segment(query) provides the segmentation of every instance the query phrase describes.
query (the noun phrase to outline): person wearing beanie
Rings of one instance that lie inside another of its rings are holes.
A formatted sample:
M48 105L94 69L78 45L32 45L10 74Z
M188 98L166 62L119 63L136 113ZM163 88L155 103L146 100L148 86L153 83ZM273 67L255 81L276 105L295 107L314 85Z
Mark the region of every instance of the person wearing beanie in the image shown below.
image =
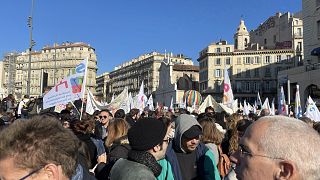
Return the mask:
M220 175L214 160L215 159L213 154L204 144L200 142L200 137L202 134L202 127L194 117L190 115L185 114L181 114L176 120L175 125L175 135L171 146L171 143L167 149L165 161L168 161L171 167L162 172L158 179L162 179L161 177L165 177L170 174L173 174L174 179L177 180L205 179L220 180Z
M143 118L135 123L128 131L128 138L131 149L128 154L128 159L119 159L114 165L111 170L110 175L110 179L120 180L149 179L155 180L154 179L161 174L162 168L157 161L163 159L165 155L168 145L170 141L169 134L169 128L161 121L157 120L153 118Z

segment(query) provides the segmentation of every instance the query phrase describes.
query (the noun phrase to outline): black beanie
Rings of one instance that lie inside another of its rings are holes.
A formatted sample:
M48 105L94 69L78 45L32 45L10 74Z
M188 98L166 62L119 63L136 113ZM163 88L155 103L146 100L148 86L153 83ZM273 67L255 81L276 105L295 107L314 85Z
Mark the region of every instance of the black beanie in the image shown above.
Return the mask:
M129 143L131 147L133 150L144 151L148 150L152 148L158 144L162 143L164 138L166 134L167 128L165 124L161 121L153 118L144 118L140 120L139 120L129 129L128 133L128 137Z

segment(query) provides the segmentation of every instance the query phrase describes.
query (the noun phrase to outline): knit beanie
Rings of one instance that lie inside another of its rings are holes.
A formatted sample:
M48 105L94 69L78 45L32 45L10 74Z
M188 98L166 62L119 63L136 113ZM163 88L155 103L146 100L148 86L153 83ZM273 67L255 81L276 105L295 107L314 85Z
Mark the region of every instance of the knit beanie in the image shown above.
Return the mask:
M144 118L140 120L139 120L129 129L128 133L128 137L129 143L131 147L133 150L144 151L148 150L152 148L158 144L162 143L167 131L167 127L166 126L162 121L154 119L155 118Z

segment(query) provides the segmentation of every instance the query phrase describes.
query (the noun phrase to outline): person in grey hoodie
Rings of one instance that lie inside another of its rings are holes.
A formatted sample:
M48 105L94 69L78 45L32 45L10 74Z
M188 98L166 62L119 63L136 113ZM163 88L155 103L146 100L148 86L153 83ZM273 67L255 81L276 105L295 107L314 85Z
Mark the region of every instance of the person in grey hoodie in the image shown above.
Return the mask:
M200 142L200 137L202 133L202 128L195 118L186 114L182 114L176 119L175 136L172 144L170 144L167 150L165 160L169 162L171 168L163 169L160 176L158 176L158 179L165 179L166 175L173 174L174 179L178 180L205 179L214 179L218 180L221 179L218 170L214 161L214 155L204 144Z

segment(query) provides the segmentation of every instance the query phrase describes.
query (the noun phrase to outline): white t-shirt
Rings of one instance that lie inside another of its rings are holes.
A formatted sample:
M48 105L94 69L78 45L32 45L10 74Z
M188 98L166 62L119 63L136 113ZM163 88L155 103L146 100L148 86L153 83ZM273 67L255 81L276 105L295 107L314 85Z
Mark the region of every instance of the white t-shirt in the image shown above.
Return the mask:
M22 110L24 105L30 100L28 99L24 99L21 101L20 102L18 106L18 110L17 114L20 115L21 115L21 110Z

